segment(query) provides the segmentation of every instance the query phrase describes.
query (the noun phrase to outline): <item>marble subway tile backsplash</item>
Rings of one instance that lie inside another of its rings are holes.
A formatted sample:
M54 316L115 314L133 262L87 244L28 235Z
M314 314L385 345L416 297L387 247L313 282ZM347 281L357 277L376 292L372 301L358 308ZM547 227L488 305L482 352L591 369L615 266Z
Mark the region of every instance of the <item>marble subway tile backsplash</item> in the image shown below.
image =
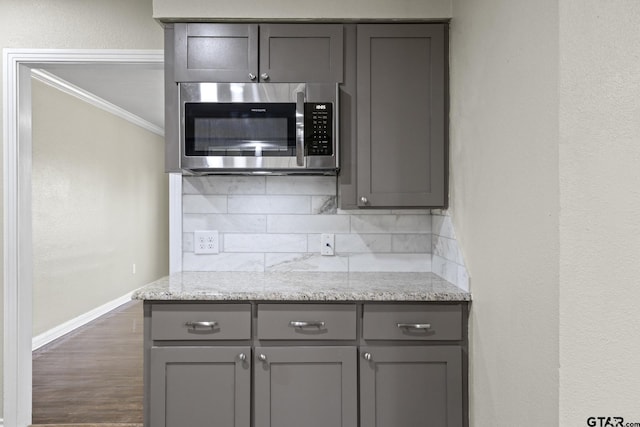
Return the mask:
M318 253L305 252L307 253L265 253L265 271L314 271L337 272L344 272L349 271L349 256L345 255L327 256L322 256Z
M433 210L431 215L432 219L432 272L436 274L466 291L470 290L470 281L463 254L455 235L454 227L448 212L439 210Z
M269 215L267 218L267 233L349 233L351 228L350 225L350 219L348 216L332 215L316 215L311 214L307 215Z
M460 281L468 287L468 278L450 219L445 212L426 210L364 210L346 211L337 208L337 177L313 176L205 176L203 177L183 177L183 271L320 271L343 272L351 271L410 272L433 272L460 286ZM220 238L220 253L212 255L194 255L193 232L198 230L218 230ZM335 234L335 256L320 256L320 237L323 232Z
M431 271L432 254L431 217L429 211L393 210L371 211L344 211L337 208L336 177L314 176L204 176L206 177L183 177L183 270L188 271L408 271ZM198 230L217 230L220 234L220 253L216 255L194 255L193 232ZM335 256L320 256L320 236L323 232L335 234Z
M228 203L228 213L247 214L311 214L311 196L291 196L281 195L277 196L257 195L231 195L227 197Z

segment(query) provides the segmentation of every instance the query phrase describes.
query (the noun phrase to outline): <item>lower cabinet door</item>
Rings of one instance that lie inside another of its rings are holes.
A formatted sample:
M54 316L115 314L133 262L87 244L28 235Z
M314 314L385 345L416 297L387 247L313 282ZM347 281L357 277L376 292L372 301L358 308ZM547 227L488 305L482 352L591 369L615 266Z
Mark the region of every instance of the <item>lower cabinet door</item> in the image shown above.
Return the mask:
M259 347L255 349L254 360L254 377L255 427L357 427L357 352L355 347Z
M250 427L251 377L250 369L251 349L247 347L152 347L150 355L150 427Z
M459 346L403 347L383 347L365 346L360 348L360 405L361 427L463 427L462 380L462 350Z

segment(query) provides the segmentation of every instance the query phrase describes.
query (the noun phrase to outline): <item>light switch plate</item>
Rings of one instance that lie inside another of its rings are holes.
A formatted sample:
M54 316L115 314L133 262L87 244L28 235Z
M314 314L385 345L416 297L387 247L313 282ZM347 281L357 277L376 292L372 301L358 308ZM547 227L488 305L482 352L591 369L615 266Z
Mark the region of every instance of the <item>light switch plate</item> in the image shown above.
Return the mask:
M333 234L326 233L321 235L321 246L320 251L321 255L326 256L331 256L335 255L335 251L334 247L335 241L335 235Z
M194 231L194 254L219 254L219 235L218 231Z

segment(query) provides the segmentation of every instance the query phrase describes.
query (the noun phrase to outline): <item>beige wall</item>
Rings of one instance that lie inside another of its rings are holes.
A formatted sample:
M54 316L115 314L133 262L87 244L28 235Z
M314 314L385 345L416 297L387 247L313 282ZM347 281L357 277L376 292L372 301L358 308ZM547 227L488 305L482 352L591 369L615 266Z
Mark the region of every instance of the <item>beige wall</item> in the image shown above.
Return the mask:
M164 138L77 99L45 84L34 80L32 85L33 137L32 205L33 211L34 271L33 302L33 336L38 335L127 293L168 273L168 177L164 172Z
M637 213L639 141L638 38L638 1L603 2L599 0L526 1L500 0L442 2L376 1L369 12L370 1L356 1L331 8L345 17L429 17L452 16L452 67L451 204L457 233L472 276L473 292L471 382L472 426L586 426L586 416L605 416L610 411L639 422L637 380L640 376L636 359L640 349L636 324L640 246ZM0 46L7 47L161 48L161 31L150 18L150 1L113 0L85 1L58 0L54 2L5 0L0 5ZM238 3L216 3L211 16L295 18L291 0L280 0L267 11L262 1L239 8ZM172 16L178 4L190 8L190 16L210 12L208 1L154 0L155 17ZM327 17L312 5L308 17Z
M559 266L558 221L559 200L558 177L558 64L558 34L557 1L489 0L478 2L454 0L451 38L451 209L457 236L463 250L471 278L473 299L470 323L470 406L472 427L558 426L558 372L559 354L558 331L559 307L558 300Z
M626 422L639 422L640 337L636 319L640 271L639 170L640 150L640 56L636 55L640 41L640 4L632 0L616 2L565 0L558 2L517 2L493 0L476 7L465 1L454 1L452 33L452 208L454 221L470 270L474 299L472 312L471 402L472 426L584 426L589 417L622 416Z
M626 422L640 422L640 345L639 318L640 285L640 143L640 2L629 0L606 2L595 0L562 0L560 4L560 207L560 312L560 426L584 425L589 416L623 416Z
M86 0L82 1L70 0L43 1L39 0L1 0L0 5L0 48L54 48L129 49L161 49L163 45L162 29L152 18L152 7L151 0ZM2 333L2 309L0 305L0 333ZM3 266L0 260L0 281L3 276ZM2 363L2 354L0 350L0 363ZM2 390L0 390L0 403L2 396ZM0 369L0 384L2 374Z
M310 0L256 0L240 2L226 1L194 0L153 0L153 16L159 19L166 18L245 19L306 19L311 18L322 19L365 19L369 18L398 19L451 18L451 0L326 0L322 1Z
M59 0L53 1L31 0L3 0L0 4L0 39L1 47L24 48L73 48L143 49L162 48L162 29L152 18L152 0Z

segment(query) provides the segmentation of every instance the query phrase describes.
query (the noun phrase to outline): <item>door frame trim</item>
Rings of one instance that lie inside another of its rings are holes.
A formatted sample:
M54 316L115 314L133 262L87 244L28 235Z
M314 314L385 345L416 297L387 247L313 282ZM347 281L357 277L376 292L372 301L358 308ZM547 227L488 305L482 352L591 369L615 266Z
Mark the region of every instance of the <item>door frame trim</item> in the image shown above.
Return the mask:
M31 68L50 64L139 64L164 63L163 50L105 50L67 49L3 49L3 123L4 249L4 313L3 414L5 427L28 427L32 422L32 377L31 354L32 332L32 279L31 178ZM170 182L170 222L170 247L181 247L181 219L175 216L176 209L180 206L181 179L179 175L170 175ZM181 260L173 259L178 252L170 250L171 258L170 263L172 273L181 268Z

